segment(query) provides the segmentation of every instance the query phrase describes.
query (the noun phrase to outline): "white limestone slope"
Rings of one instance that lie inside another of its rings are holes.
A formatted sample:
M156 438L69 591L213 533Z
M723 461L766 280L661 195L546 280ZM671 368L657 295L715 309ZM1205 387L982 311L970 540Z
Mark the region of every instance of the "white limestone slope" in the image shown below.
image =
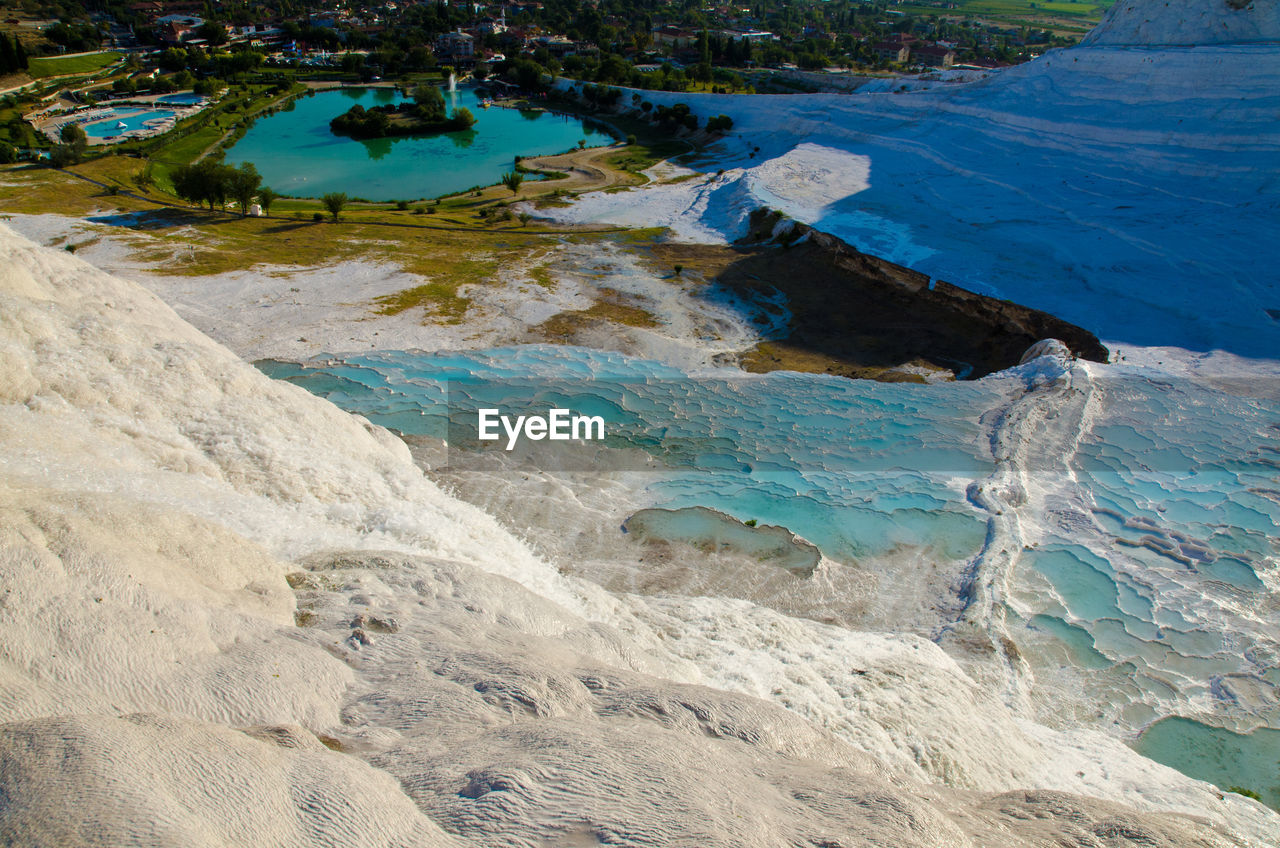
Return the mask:
M1082 42L1087 45L1103 45L1180 46L1263 42L1280 43L1280 5L1271 0L1117 0L1100 23Z
M1096 734L1053 732L1016 715L929 641L827 627L733 600L619 597L559 574L483 513L446 495L424 478L398 440L293 386L272 382L190 327L154 297L67 254L39 248L0 227L0 741L0 843L23 845L316 845L755 844L1034 845L1067 838L1081 844L1262 845L1280 818L1247 799L1218 793Z

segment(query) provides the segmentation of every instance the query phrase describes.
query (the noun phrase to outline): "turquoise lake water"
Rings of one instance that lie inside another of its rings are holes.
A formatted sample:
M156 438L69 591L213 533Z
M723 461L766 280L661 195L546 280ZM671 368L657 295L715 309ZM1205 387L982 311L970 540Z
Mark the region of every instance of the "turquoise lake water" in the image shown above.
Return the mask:
M474 89L466 87L444 95L450 110L460 106L470 109L478 120L472 130L432 135L357 140L333 134L328 126L331 119L358 104L367 108L405 100L394 89L345 89L321 92L294 100L290 110L259 120L227 154L228 164L254 163L267 186L287 195L317 197L329 192L344 192L350 196L379 201L429 198L499 182L502 174L512 169L514 156L565 153L584 139L588 147L610 143L609 134L584 124L580 119L548 112L480 107Z

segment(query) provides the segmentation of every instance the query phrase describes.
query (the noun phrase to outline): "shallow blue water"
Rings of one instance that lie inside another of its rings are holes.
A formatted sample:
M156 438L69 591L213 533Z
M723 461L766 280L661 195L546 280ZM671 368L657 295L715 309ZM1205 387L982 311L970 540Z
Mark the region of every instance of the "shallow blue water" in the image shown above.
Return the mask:
M607 419L607 443L624 469L653 469L647 494L655 507L706 506L746 520L782 525L818 545L827 556L846 561L882 555L901 545L926 545L948 559L968 557L982 544L986 522L951 481L984 476L992 468L988 450L981 438L978 417L998 396L993 388L972 382L931 388L859 382L814 375L782 374L734 379L694 379L660 364L578 348L532 346L475 353L410 354L385 352L351 357L321 368L259 363L270 375L291 380L381 424L415 435L451 436L451 443L474 438L474 409L499 408L510 414L556 406ZM583 452L583 466L561 456L541 459L559 470L594 470L597 455ZM450 463L465 468L469 458L454 451Z
M980 381L929 386L877 383L799 374L697 379L660 364L582 348L529 346L476 352L427 353L385 352L316 360L308 364L258 363L262 369L400 432L449 438L451 469L471 468L475 409L494 406L511 415L561 406L607 419L607 468L643 469L641 501L666 509L707 507L742 520L786 527L837 561L881 570L884 580L910 580L901 551L923 552L924 561L966 563L983 547L988 517L967 500L966 485L991 474L991 413L1005 408L1021 378L1003 375ZM1159 385L1096 377L1097 415L1074 456L1050 456L1053 467L1027 469L1034 484L1047 486L1038 543L1024 552L1011 578L1020 642L1043 645L1048 638L1091 683L1101 716L1134 734L1156 719L1211 704L1221 720L1247 725L1280 721L1280 697L1259 710L1231 700L1233 688L1280 692L1280 639L1266 578L1280 554L1280 404L1190 384ZM1151 755L1193 775L1200 766L1175 751L1199 744L1201 724L1167 725L1150 740ZM592 470L600 451L531 455L534 466L551 471Z
M583 139L588 147L609 143L609 135L575 118L546 112L480 107L474 88L466 87L444 97L450 110L460 106L470 109L478 120L472 130L431 135L358 140L336 135L329 129L329 121L358 104L367 107L401 102L404 98L392 89L346 89L320 92L294 100L290 109L259 120L227 153L226 160L232 166L251 161L263 177L264 184L289 195L317 197L333 191L371 200L409 200L434 197L499 182L502 174L512 169L514 157L567 152Z
M834 543L829 555L857 556L890 548L904 539L930 534L953 556L978 549L979 514L965 501L964 484L990 474L989 430L979 417L1006 401L1007 386L993 380L932 386L875 383L787 373L735 378L692 379L677 369L612 353L558 346L527 346L478 352L379 352L299 365L263 365L274 376L293 380L349 409L407 433L474 441L474 410L492 406L515 412L559 406L608 419L609 448L640 450L666 472L654 487L662 506L708 506L746 518L783 524L815 541L824 537ZM1028 564L1056 586L1074 619L1151 620L1155 612L1150 588L1111 565L1123 559L1129 569L1165 569L1187 584L1201 580L1247 593L1263 588L1257 572L1276 554L1280 509L1267 488L1277 478L1270 452L1280 433L1268 425L1280 414L1274 405L1216 395L1188 385L1169 390L1109 381L1101 386L1109 411L1082 443L1072 467L1093 508L1093 550L1065 532L1055 543L1028 554ZM591 470L563 458L534 457L561 470ZM468 457L456 451L451 461L466 463Z
M1145 732L1136 746L1140 753L1192 776L1211 782L1225 789L1235 787L1253 792L1265 803L1280 810L1280 730L1261 728L1246 734L1239 734L1180 717L1172 717L1156 723Z

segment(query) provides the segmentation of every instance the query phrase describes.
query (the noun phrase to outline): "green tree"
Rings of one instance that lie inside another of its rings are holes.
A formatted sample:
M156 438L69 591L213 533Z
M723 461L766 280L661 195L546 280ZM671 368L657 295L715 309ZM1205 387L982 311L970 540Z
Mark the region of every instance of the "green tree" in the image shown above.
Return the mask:
M172 180L175 191L179 197L195 203L207 202L212 211L216 205L225 205L235 169L207 158L196 163L179 166L172 173Z
M10 40L9 35L0 35L0 74L7 74L19 69L14 42Z
M348 198L345 193L337 192L324 194L321 200L322 204L331 215L334 222L338 221L341 212L348 202Z
M524 175L518 171L503 173L501 180L502 184L510 190L513 195L518 193L524 178Z
M444 121L446 114L446 103L439 87L432 85L419 85L414 89L413 96L418 116L423 120L434 122Z
M87 146L88 141L86 131L78 124L74 123L70 123L63 126L60 132L60 137L62 142L82 153Z
M542 79L544 72L544 68L535 62L522 58L517 60L509 66L508 75L522 88L526 90L540 90L544 87Z
M50 152L49 157L49 161L52 166L56 168L64 168L78 161L78 157L71 146L64 144L60 144L55 146Z
M706 125L707 132L725 132L732 128L733 122L731 118L722 114L708 119Z
M189 57L185 49L174 47L170 47L161 52L158 62L162 69L170 71L181 71L185 68Z
M219 22L211 21L205 21L197 30L199 37L206 40L208 44L216 46L222 45L227 43L227 36L225 26Z
M280 195L268 187L263 186L258 192L258 202L262 209L264 215L269 215L271 206Z
M217 94L226 87L226 83L219 79L210 77L196 81L193 86L193 92L205 96L213 96Z
M78 124L71 123L63 126L60 132L60 137L63 143L55 146L50 153L50 163L55 167L62 168L81 161L88 146L87 136L83 128Z
M228 192L238 203L241 215L244 216L248 214L248 208L261 183L261 177L252 163L244 162L239 168L231 169L227 176Z
M14 146L5 142L0 142L0 164L10 164L17 161L17 151Z
M452 123L456 129L461 130L469 129L475 124L477 120L473 113L467 107L459 107L454 110L452 119Z

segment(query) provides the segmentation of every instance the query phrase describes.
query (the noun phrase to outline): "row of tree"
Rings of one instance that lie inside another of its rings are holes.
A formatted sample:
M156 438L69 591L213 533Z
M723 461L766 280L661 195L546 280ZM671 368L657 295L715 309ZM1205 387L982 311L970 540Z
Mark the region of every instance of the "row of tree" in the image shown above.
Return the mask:
M158 63L162 70L173 72L184 72L203 77L213 76L237 79L260 68L265 60L264 54L240 43L230 52L204 50L197 46L167 48L158 56Z
M676 103L671 106L659 105L655 108L651 102L642 99L638 93L632 93L631 106L638 106L648 120L660 122L672 128L682 126L692 131L698 128L698 119L686 103ZM622 95L621 89L599 84L583 84L580 97L587 102L599 108L613 108ZM734 121L727 115L721 114L707 119L706 128L709 133L724 133L731 129Z
M0 34L0 74L8 74L28 69L29 63L25 48L16 36L11 37L5 34Z
M70 53L84 52L97 49L101 46L102 34L93 23L75 24L60 21L45 29L43 35L50 42L57 45Z
M269 214L270 205L280 196L269 188L261 186L261 177L252 163L244 163L237 168L221 163L209 157L198 162L180 166L173 171L171 175L176 195L195 204L208 203L210 209L225 207L229 199L236 202L242 215L247 215L250 206L256 198L264 213Z

